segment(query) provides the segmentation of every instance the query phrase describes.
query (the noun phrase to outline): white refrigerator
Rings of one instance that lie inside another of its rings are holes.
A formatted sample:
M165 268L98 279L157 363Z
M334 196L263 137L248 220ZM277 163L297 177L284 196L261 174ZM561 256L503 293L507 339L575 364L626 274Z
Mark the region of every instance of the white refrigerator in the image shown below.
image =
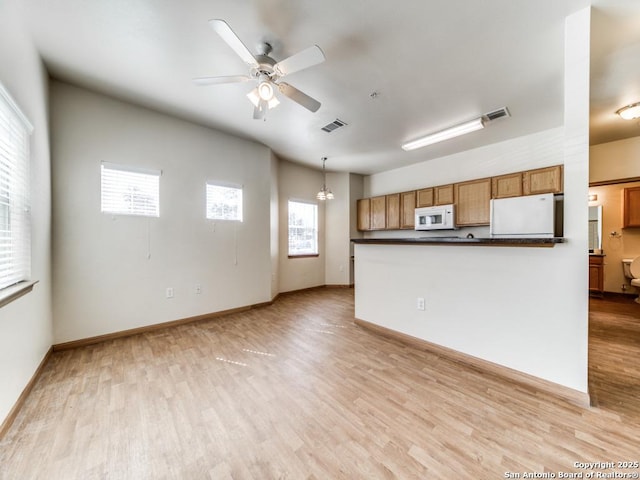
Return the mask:
M490 203L490 236L494 238L550 238L555 236L556 224L556 201L553 194L532 195L499 199L492 199Z

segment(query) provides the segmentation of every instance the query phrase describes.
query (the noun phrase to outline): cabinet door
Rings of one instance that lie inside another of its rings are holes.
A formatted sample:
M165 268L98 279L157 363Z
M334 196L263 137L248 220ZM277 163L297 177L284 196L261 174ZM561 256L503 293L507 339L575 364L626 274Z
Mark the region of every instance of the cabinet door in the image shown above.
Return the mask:
M357 200L357 229L360 231L366 231L371 229L370 222L370 200L371 199L367 198Z
M370 216L371 220L371 230L378 230L386 228L386 196L379 196L371 198L371 206L370 204L371 212Z
M523 196L523 185L522 172L517 172L519 173L510 174L494 177L492 179L492 198L505 198L519 196Z
M416 207L428 207L434 205L434 188L426 188L417 191L417 200Z
M440 205L453 204L455 201L454 192L454 188L453 184L435 187L434 188L434 195L435 205Z
M635 187L631 188L623 188L623 228L630 227L640 227L640 187Z
M416 196L416 191L411 191L400 194L400 221L401 223L400 228L405 229L413 229L415 220Z
M563 167L559 165L555 166L528 171L523 172L523 194L527 195L547 193L562 193L563 189Z
M602 294L604 289L603 286L604 282L604 278L603 259L601 256L589 256L589 292L594 293Z
M400 229L400 194L391 194L386 196L386 229Z
M476 180L455 184L456 210L456 226L483 225L488 225L490 220L491 178Z

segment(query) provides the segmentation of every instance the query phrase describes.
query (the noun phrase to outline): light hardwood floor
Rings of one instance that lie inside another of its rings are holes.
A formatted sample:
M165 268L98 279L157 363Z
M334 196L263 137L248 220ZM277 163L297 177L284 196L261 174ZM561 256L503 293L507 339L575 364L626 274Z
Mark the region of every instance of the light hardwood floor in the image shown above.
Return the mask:
M638 390L640 379L640 304L631 316L592 313L592 391L599 406L585 409L447 359L375 335L353 324L353 290L325 289L282 296L274 305L209 321L175 327L54 354L10 430L0 444L0 478L5 479L396 479L506 479L506 473L583 472L573 462L640 461L640 416ZM637 474L640 467L615 471ZM616 334L604 326L615 322Z

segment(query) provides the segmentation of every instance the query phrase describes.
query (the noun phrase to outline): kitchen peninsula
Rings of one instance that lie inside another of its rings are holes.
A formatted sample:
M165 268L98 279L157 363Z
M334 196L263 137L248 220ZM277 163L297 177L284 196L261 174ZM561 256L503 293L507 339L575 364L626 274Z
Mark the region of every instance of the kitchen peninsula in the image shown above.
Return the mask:
M488 238L463 237L416 237L412 238L358 238L350 240L356 244L397 245L455 245L478 246L545 247L552 247L556 244L565 242L565 239L561 237L545 238Z
M565 238L477 238L432 236L408 238L367 238L353 239L355 264L355 315L357 324L378 333L433 352L437 359L444 356L502 375L583 404L588 402L587 396L581 392L581 385L573 383L574 367L568 360L577 354L567 347L567 338L575 331L574 318L570 313L572 306L566 300L562 286L571 279L566 276L563 266L567 261ZM554 266L547 270L543 265Z

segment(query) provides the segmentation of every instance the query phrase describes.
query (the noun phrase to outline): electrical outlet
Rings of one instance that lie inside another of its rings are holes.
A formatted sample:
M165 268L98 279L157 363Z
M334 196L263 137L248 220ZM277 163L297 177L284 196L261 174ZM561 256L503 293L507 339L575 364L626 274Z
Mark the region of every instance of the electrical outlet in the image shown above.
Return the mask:
M195 293L197 294L201 294L202 292L202 286L200 284L196 284L195 289Z
M173 288L169 287L167 288L166 289L166 298L173 298L174 296L174 292Z
M425 299L422 297L418 297L417 299L416 306L418 310L424 311L425 309Z

